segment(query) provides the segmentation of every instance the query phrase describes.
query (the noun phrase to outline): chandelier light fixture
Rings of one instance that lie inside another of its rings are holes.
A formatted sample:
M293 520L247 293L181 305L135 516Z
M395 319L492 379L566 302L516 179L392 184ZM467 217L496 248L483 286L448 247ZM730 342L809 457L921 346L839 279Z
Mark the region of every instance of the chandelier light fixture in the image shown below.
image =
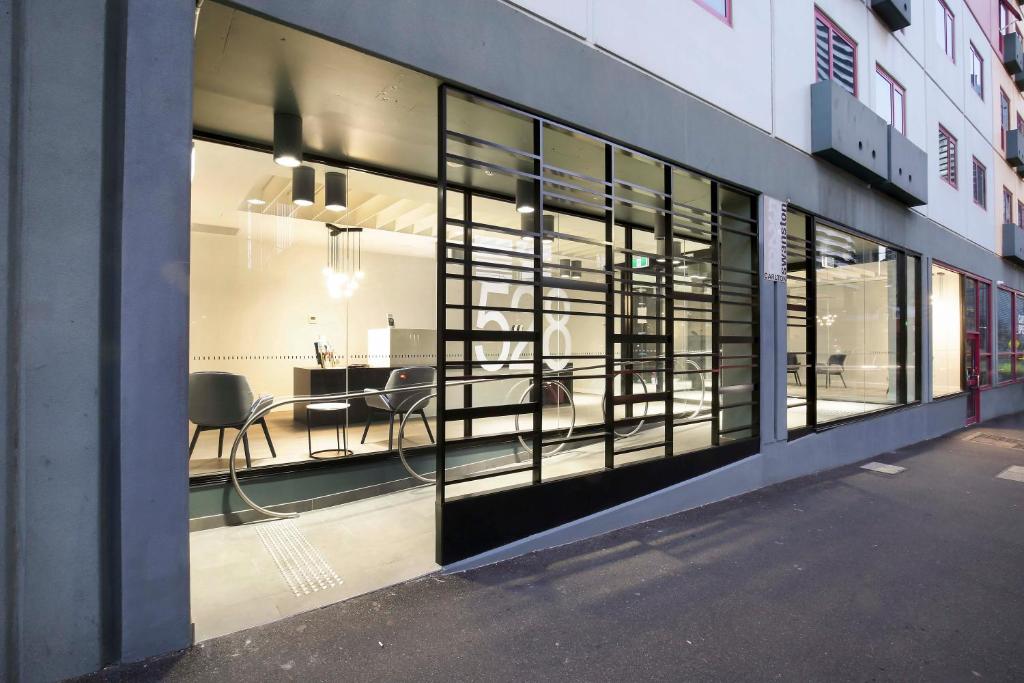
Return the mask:
M365 276L361 268L361 239L362 227L338 226L327 222L327 262L323 269L324 280L329 294L332 298L351 298Z

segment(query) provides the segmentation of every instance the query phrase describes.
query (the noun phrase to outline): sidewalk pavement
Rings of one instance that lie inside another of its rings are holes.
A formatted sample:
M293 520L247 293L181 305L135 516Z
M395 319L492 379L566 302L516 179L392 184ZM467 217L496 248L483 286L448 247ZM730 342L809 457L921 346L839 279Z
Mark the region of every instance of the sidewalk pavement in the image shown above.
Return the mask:
M720 503L458 575L434 575L262 627L203 643L185 652L102 674L110 681L345 681L508 680L523 681L724 680L864 680L1024 681L1024 482L997 478L1007 467L1024 464L1024 442L1023 415L1002 419L873 459L907 468L892 476L851 466L781 484Z

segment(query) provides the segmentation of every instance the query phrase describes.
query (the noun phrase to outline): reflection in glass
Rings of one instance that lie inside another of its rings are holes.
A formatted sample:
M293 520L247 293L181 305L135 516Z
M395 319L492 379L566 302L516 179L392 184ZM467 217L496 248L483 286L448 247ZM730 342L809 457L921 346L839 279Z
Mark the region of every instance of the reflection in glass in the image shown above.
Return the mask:
M817 419L820 423L877 410L898 403L898 377L899 288L897 281L897 252L884 246L820 223L816 227L816 304L815 319L817 343L816 353Z

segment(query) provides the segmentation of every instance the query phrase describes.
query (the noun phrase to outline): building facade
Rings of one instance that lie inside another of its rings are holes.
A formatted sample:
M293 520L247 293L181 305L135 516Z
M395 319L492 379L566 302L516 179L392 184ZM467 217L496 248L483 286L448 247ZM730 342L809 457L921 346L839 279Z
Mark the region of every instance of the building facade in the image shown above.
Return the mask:
M430 544L425 566L456 569L583 537L862 459L1018 410L1024 388L1024 64L1018 3L1001 0L662 1L285 2L281 0L75 2L0 0L0 84L10 96L3 112L3 318L4 568L2 657L6 680L52 680L179 649L218 631L206 625L242 604L217 603L201 540L267 515L310 514L404 493L425 495L427 534L395 545ZM234 418L205 418L202 382L221 376L248 379ZM252 439L223 443L223 432L250 425Z

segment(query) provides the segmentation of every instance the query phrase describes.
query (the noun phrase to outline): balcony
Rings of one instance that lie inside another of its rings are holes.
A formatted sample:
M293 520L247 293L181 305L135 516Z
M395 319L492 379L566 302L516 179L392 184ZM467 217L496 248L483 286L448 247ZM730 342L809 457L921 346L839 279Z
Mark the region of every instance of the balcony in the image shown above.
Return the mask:
M832 81L821 81L811 85L812 131L812 154L829 162L872 184L879 184L888 181L889 165L887 124L883 119L856 98Z
M1012 166L1016 167L1024 165L1024 132L1018 129L1012 129L1006 133L1006 161Z
M1024 47L1021 36L1016 31L1003 35L1003 63L1007 71L1010 75L1015 76L1024 72Z
M1001 255L1003 258L1024 266L1024 229L1012 223L1004 223Z
M889 27L890 31L896 31L908 27L911 23L911 15L910 0L872 0L871 7L878 17Z
M888 126L887 135L887 155L888 163L886 180L879 185L879 189L909 206L919 206L927 203L928 181L927 183L928 161L926 152L915 145L911 141L892 126Z

